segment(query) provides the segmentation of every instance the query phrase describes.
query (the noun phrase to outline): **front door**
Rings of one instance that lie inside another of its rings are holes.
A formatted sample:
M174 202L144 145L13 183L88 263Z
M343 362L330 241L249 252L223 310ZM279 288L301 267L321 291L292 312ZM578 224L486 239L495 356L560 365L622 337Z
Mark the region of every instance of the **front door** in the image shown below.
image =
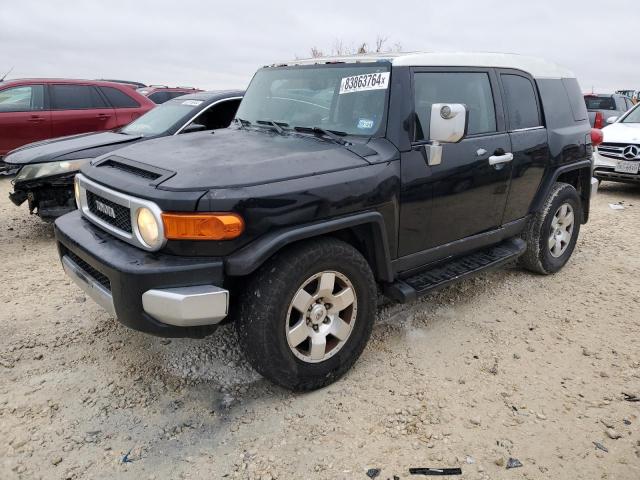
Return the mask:
M50 112L45 110L44 85L23 85L0 90L0 158L12 150L29 143L49 138L51 137L51 131Z
M402 197L400 235L400 257L436 247L501 227L511 173L510 153L511 145L505 126L504 114L496 74L492 69L461 69L423 68L415 69L413 75L415 114L415 128L413 149L402 156ZM469 112L467 135L460 143L444 145L441 164L431 166L427 164L424 146L429 137L430 106L435 103L461 103L466 105Z

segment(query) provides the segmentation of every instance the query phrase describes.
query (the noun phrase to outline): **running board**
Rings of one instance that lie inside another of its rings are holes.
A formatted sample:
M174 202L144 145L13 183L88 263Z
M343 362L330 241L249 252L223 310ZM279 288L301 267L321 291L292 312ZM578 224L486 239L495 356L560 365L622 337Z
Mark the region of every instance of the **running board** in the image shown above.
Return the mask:
M385 289L385 295L392 299L402 303L410 302L423 295L480 273L497 268L521 256L526 251L526 242L519 238L512 238L497 245L480 250L465 256L456 258L433 268L387 285Z

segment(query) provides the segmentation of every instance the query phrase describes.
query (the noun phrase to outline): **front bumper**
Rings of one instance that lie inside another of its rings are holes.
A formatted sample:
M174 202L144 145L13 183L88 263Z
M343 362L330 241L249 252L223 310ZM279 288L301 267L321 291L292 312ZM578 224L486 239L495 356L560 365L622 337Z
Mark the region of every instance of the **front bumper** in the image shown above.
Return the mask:
M201 337L211 332L219 322L227 316L229 304L229 292L222 287L224 279L222 259L206 257L183 257L143 251L111 236L88 222L77 211L56 219L55 230L59 254L66 273L93 299L126 326L143 332L166 337Z
M593 155L594 157L594 167L593 176L600 180L606 180L627 183L640 183L640 170L638 174L616 172L615 170L618 160L600 155L596 150Z

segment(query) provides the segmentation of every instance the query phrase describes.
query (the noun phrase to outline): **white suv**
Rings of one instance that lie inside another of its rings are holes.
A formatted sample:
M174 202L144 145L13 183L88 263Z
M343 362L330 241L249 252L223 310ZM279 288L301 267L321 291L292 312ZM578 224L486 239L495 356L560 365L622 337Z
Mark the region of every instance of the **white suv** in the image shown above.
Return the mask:
M640 183L640 103L602 130L604 137L603 142L594 154L594 176L600 180L607 180L631 183Z

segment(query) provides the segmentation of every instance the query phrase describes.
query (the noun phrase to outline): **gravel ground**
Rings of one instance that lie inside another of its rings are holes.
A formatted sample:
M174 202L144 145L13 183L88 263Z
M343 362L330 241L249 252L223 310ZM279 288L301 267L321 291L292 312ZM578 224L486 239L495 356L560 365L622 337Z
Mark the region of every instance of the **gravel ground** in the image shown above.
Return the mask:
M273 386L255 374L241 357L232 328L224 327L205 340L164 340L131 331L119 325L65 278L56 256L52 228L8 202L9 179L0 178L0 242L2 285L0 292L0 478L132 478L366 479L367 469L380 468L379 478L410 478L408 467L461 467L464 479L640 479L640 402L629 401L625 394L640 396L640 187L604 183L570 264L561 273L545 278L512 267L469 280L410 305L393 305L380 309L372 338L360 361L340 382L320 391L299 396ZM510 458L518 459L522 467L506 469ZM614 210L608 205L619 202L625 209Z

